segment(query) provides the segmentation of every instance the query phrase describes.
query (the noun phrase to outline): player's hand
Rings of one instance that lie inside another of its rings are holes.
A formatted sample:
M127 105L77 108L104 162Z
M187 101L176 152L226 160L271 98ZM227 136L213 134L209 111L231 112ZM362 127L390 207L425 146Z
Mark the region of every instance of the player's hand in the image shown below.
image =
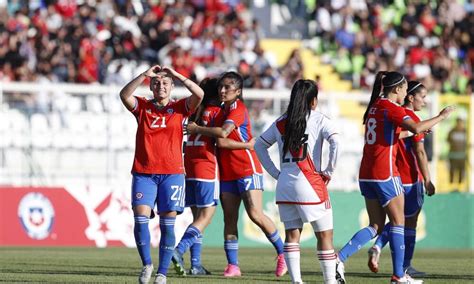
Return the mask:
M248 142L248 146L249 144L248 149L250 150L254 150L254 146L256 141L256 138L254 137L249 141Z
M176 77L176 73L177 73L174 69L169 66L163 66L161 69L162 71L167 73L173 76L174 77Z
M449 116L456 108L455 106L450 106L446 107L442 110L441 111L439 114L439 116L440 116L444 119L448 118Z
M425 182L425 186L426 194L429 196L431 196L435 194L435 187L432 183L431 181L427 181L429 182Z
M328 175L323 172L321 172L320 175L323 180L323 182L327 185L328 185L331 179L331 176Z
M151 67L148 70L143 73L145 76L150 78L157 77L157 74L162 71L162 67L159 65L155 65Z
M429 129L425 131L424 134L427 135L432 133L432 129Z
M190 121L192 122L188 122L187 126L186 124L186 129L185 134L189 135L192 134L196 134L197 132L198 125L194 122Z

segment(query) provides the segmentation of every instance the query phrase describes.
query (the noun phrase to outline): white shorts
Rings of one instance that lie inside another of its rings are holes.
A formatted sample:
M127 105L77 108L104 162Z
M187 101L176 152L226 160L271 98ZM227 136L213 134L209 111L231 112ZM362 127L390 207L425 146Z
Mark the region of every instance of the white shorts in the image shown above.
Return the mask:
M315 205L284 204L278 204L280 215L280 219L284 224L286 230L291 229L302 228L304 223L310 223L313 227L314 232L318 232L325 231L333 229L333 221L332 208L326 208L325 202L321 204Z

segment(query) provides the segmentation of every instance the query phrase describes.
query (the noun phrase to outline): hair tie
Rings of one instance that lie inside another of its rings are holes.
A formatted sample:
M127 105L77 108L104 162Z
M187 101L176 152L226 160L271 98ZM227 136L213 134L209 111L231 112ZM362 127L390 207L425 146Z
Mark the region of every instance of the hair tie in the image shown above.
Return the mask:
M415 85L415 86L408 90L407 89L407 94L411 93L413 91L421 85L423 84L419 82L419 83Z

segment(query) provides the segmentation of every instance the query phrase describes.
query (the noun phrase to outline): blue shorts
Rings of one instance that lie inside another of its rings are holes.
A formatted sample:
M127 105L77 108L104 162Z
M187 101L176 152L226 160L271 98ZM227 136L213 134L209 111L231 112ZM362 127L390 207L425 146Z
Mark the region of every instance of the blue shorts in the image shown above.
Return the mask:
M361 193L365 198L370 199L378 199L381 205L385 207L390 201L392 199L403 193L403 188L400 177L396 176L391 178L387 181L380 182L374 181L359 181L359 185L360 187Z
M403 186L405 193L405 217L411 217L415 215L421 208L424 202L424 194L423 183L419 181L419 182L412 184L407 185L403 185Z
M156 203L159 212L175 211L179 213L182 213L184 209L185 197L185 179L184 174L143 174L133 173L132 188L132 207L140 205L147 205L153 209Z
M186 207L195 206L199 208L209 207L218 205L219 197L219 181L187 180L186 181L186 190L185 201Z
M245 192L251 190L263 190L263 174L254 174L254 175L246 177L231 181L220 181L221 192L226 192L231 193L236 195L240 195Z

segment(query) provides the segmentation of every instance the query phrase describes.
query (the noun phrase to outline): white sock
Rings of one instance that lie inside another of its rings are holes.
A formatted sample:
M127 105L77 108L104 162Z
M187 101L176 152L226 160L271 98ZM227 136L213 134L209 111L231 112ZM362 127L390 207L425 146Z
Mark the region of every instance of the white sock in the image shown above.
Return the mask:
M300 247L299 243L284 243L284 255L286 263L292 282L302 282L301 276L300 263Z
M325 284L331 284L336 283L336 255L333 250L325 250L321 251L317 251L317 254L323 275L324 281Z

